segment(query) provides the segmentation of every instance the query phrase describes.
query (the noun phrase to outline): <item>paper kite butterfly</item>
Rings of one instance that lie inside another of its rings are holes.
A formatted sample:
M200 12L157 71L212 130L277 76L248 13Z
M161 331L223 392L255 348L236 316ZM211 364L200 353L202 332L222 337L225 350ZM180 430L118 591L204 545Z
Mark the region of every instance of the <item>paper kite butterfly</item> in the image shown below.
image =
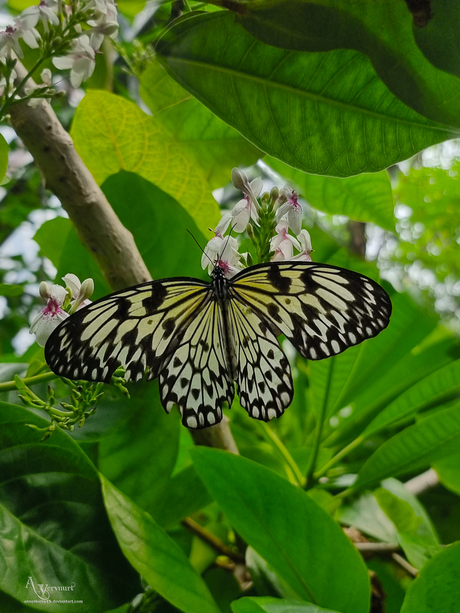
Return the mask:
M236 387L241 404L253 418L267 421L282 414L292 401L294 391L289 363L276 337L284 334L304 358L317 360L337 355L349 347L375 336L388 325L392 307L388 294L375 282L359 273L320 263L286 261L256 265L248 268L228 280L218 265L213 270L210 283L184 276L143 283L111 294L79 310L61 323L50 336L45 349L46 360L55 373L70 379L109 382L115 370L121 365L126 369L125 380L159 379L161 402L167 413L176 404L181 412L183 424L190 428L203 428L221 422L223 403L231 407Z

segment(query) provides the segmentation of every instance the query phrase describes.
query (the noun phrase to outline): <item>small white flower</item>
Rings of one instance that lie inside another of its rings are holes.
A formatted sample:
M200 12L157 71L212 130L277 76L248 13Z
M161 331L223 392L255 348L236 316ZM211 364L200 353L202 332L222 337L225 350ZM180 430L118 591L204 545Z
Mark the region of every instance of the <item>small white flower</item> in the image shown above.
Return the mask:
M66 288L72 299L70 312L75 312L79 307L85 306L91 302L88 298L94 293L94 282L92 278L85 279L82 284L78 277L72 273L68 273L62 278L66 285Z
M282 202L276 212L276 219L279 220L286 216L289 226L296 235L299 235L302 227L302 208L298 201L299 196L296 191L292 189L289 185L285 185L280 191L280 197L278 198L278 202Z
M52 74L50 69L46 68L41 73L41 78L43 83L49 88L52 84Z
M29 333L36 335L37 342L41 347L45 346L47 340L56 327L65 319L69 316L61 307L63 304L67 295L66 289L59 285L54 284L50 287L45 281L40 284L40 295L47 300L47 305L34 319L30 327Z
M18 41L21 36L21 31L16 28L12 26L7 26L3 32L0 32L0 58L5 57L11 54L11 51L14 51L18 57L23 58L23 53Z
M313 250L312 248L310 235L308 231L303 228L297 238L301 246L301 252L290 259L296 261L304 261L309 262L313 260L310 255Z
M289 234L289 230L287 221L281 220L276 227L277 234L270 240L270 249L275 252L271 261L290 260L293 256L293 246L298 250L302 248L296 238Z
M224 213L220 221L214 230L209 229L214 232L215 236L218 237L223 238L224 235L229 226L232 219L232 215L229 213Z
M41 20L43 24L44 30L46 33L49 31L48 22L55 26L59 25L59 19L57 15L57 6L55 2L42 0L38 5L32 6L24 10L21 14L21 18L36 26L39 20Z
M105 35L113 39L116 38L118 31L118 24L116 21L112 21L99 24L90 21L89 23L90 25L95 24L91 29L86 31L86 33L91 35L91 45L93 49L98 50L101 46L103 42Z
M217 264L223 269L226 277L230 278L237 272L243 268L240 262L241 255L238 251L238 241L233 237L228 236L224 238L216 236L210 240L206 246L201 261L202 269L208 268L208 272L210 275Z
M92 75L95 67L95 58L96 54L95 50L91 47L89 39L87 35L83 35L72 42L72 51L66 56L53 58L53 64L59 69L71 69L70 79L73 88L77 88Z

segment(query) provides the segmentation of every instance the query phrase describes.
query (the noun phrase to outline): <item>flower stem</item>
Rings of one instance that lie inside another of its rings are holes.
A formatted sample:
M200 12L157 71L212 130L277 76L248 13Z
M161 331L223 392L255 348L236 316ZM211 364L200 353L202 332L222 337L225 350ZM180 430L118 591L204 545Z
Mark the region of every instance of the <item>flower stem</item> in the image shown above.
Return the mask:
M50 372L45 373L22 379L26 386L34 385L49 381L58 378L58 375L50 371ZM0 383L0 392L4 392L17 390L15 381L7 381L9 382Z

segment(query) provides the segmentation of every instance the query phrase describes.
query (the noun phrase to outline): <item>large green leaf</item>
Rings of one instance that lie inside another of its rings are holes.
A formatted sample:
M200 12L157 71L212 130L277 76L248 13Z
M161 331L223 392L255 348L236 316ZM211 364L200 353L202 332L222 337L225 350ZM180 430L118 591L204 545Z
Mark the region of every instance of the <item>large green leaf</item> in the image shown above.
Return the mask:
M178 447L179 417L176 412L170 415L165 413L160 403L158 386L150 382L130 386L130 398L128 402L124 397L122 401L129 409L128 417L112 435L103 438L99 444L98 459L98 467L101 472L139 506L148 511L155 507L157 501L169 485L170 477L176 461ZM155 441L155 453L152 453L152 441Z
M83 602L78 605L80 611L90 613L114 607L133 597L139 588L137 579L123 557L115 540L103 506L99 479L94 467L79 447L68 435L57 429L48 440L42 441L44 430L50 424L47 420L22 407L0 403L0 509L2 532L0 543L0 590L21 602L41 599L35 595L32 583L38 589L39 584L67 588L66 596ZM68 611L76 605L47 604L50 611ZM40 602L32 608L44 609Z
M341 178L309 174L292 168L273 158L268 157L264 160L272 168L295 185L309 204L315 208L330 214L345 215L354 220L365 222L372 222L390 231L395 230L393 196L390 181L388 175L385 171L369 174L361 174L354 177Z
M282 48L308 52L342 48L353 49L366 53L379 77L398 98L421 114L449 125L460 126L460 115L458 109L458 98L460 94L460 81L442 70L438 70L423 54L414 39L423 40L429 36L423 34L423 28L414 28L412 17L407 4L398 0L387 0L383 3L370 0L307 0L284 0L272 3L248 3L241 19L242 24L255 36L266 43ZM442 50L451 42L449 51L456 47L451 35L455 28L455 19L443 15L438 38L444 38L444 45L435 47L432 54L438 58L437 65L454 64L458 52L449 60L442 60ZM438 6L456 3L444 3L440 0L432 9L432 14L440 13Z
M410 585L400 613L453 613L458 610L458 604L460 600L460 583L458 579L460 572L460 542L456 542L439 553L424 566L419 575Z
M155 521L101 475L102 488L106 507L114 532L125 555L150 586L173 605L186 613L221 613L212 597L204 581L196 572L181 549Z
M454 132L419 115L400 102L379 80L368 58L359 52L342 50L319 53L305 53L282 50L255 40L238 24L231 13L217 12L177 20L157 46L158 59L178 82L225 121L235 128L261 150L300 170L313 173L344 177L365 172L376 172L410 156L429 145L451 138Z
M154 116L157 123L163 127L178 144L203 171L210 186L214 189L229 183L232 168L236 166L249 166L256 163L263 154L240 134L211 113L207 108L180 86L167 73L155 58L140 78L141 95Z
M269 597L246 597L234 601L231 606L234 613L336 613L338 612L322 608L307 602L303 602L290 599L281 599Z
M319 606L335 609L344 613L367 613L369 605L369 582L367 573L361 557L333 519L303 491L264 467L242 457L218 450L205 448L193 448L191 454L197 471L211 494L225 513L235 529L271 566L302 599L310 601Z
M382 429L400 419L406 418L423 409L439 405L457 396L460 392L460 360L456 360L435 371L419 381L409 388L383 409L364 431L363 435L368 436Z
M457 402L454 406L434 413L412 426L398 433L377 449L366 462L358 473L358 480L354 487L361 489L390 476L398 476L425 466L436 460L457 452L460 442L460 406Z
M185 517L191 515L212 502L212 499L201 480L197 475L194 466L192 465L185 468L168 480L167 484L163 490L162 495L155 501L155 505L151 510L151 514L157 523L163 527L167 527L176 523Z
M153 183L180 203L203 232L209 227L216 223L220 216L218 206L211 194L211 190L202 171L162 126L132 103L119 96L100 91L89 91L80 104L76 112L71 133L78 151L97 182L101 184L110 176L122 170L133 172Z
M405 488L403 484L395 479L387 479L382 483L382 487L375 490L374 494L381 508L396 526L398 539L410 563L418 569L422 568L428 559L437 553L440 548L438 538L428 515L419 501Z
M352 406L353 411L341 420L338 426L328 438L328 445L342 444L348 442L362 432L369 422L390 402L408 387L433 370L438 367L428 348L421 357L413 350L436 328L436 319L415 306L404 294L391 293L393 309L389 327L376 338L359 346L357 358L349 377L343 384L342 390L336 401L335 411L343 407ZM452 346L451 340L447 349L443 346L439 356L440 365L452 360L448 353ZM316 376L317 370L327 368L327 364L315 363L312 367ZM412 325L416 319L417 326Z

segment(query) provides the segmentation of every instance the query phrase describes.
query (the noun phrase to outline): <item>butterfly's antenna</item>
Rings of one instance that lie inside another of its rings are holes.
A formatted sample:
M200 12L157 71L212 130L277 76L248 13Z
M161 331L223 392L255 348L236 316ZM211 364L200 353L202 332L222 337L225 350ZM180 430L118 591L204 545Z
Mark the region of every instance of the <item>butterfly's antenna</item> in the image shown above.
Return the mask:
M231 228L224 246L219 256L219 261L221 260L223 253L224 253L227 246L230 238L231 238L231 234L236 226L237 224L235 223Z
M214 264L209 256L206 252L201 246L197 240L191 232L191 231L187 229L187 231L191 236L201 251L208 259L213 266L214 266Z

